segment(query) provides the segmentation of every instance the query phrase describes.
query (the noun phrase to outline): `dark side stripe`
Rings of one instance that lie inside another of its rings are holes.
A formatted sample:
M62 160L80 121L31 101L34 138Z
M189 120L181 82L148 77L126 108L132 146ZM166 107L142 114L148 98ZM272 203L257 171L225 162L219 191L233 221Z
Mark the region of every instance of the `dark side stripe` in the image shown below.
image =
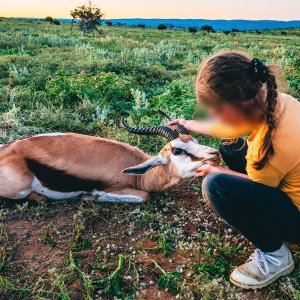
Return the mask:
M103 185L98 181L89 180L74 176L67 173L65 171L56 169L47 165L31 159L26 159L26 163L29 169L39 180L45 187L53 191L64 192L72 192L81 191L90 192L95 189L99 190L103 189Z

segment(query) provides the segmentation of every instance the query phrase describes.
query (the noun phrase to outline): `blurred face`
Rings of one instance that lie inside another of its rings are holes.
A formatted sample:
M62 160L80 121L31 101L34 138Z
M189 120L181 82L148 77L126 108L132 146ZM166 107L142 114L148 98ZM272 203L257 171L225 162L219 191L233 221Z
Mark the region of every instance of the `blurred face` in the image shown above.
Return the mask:
M248 119L244 116L243 112L233 105L231 104L225 103L220 107L207 107L208 112L211 117L218 120L219 121L224 124L236 127L243 124L247 123Z

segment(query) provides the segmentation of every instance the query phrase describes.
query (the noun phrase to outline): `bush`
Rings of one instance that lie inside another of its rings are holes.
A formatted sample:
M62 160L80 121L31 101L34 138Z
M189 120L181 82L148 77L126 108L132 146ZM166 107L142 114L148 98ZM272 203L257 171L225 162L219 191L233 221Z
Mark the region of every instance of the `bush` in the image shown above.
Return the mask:
M196 27L188 27L188 30L189 32L194 34L198 32L196 31L198 31Z
M231 32L236 33L236 32L240 32L240 30L235 28L234 27L231 31Z
M177 117L191 118L194 110L194 106L195 100L194 91L192 83L188 81L184 81L180 79L177 79L172 82L161 94L155 97L153 102L156 104L156 108L164 109L168 111L173 113Z
M84 5L76 7L74 10L72 10L70 14L73 19L79 22L79 26L82 32L85 34L89 33L95 30L98 31L97 27L100 25L104 17L104 13L102 13L101 9L96 7L97 6L92 5L91 1L89 1L88 5Z
M43 20L50 23L51 24L53 24L54 20L51 16L48 16Z
M137 26L138 28L142 28L145 29L146 27L146 25L144 24L138 24Z
M208 32L210 32L214 33L215 31L213 27L209 25L203 25L200 29L200 30Z
M88 99L103 107L107 107L115 112L128 112L132 106L132 96L131 94L128 80L120 77L112 73L99 73L94 76L82 73L80 74L71 74L62 70L61 69L46 86L46 92L52 103L58 105L62 105L66 107L73 107L86 99Z
M168 27L164 24L159 24L157 27L158 30L166 30Z
M61 24L60 21L55 19L53 22L53 25L58 25L59 26Z
M106 21L105 24L110 27L114 25L113 24L111 21Z

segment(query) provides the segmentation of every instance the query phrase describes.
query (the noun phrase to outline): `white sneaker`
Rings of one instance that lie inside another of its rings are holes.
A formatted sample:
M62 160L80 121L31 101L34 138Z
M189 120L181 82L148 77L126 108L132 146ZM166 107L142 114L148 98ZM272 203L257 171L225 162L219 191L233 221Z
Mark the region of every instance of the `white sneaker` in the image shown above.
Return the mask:
M239 287L247 289L259 289L267 286L278 279L279 277L284 276L289 274L293 271L294 267L294 262L291 253L287 247L284 244L280 249L274 252L266 253L257 248L254 253L250 257L248 261L244 264L236 268L232 273L230 279L231 283Z

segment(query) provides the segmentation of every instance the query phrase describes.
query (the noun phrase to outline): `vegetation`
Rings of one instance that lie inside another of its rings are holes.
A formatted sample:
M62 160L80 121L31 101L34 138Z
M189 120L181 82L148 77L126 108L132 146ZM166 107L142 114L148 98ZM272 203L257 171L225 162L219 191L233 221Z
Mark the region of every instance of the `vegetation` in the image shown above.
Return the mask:
M60 25L61 24L60 21L55 19L53 22L54 25Z
M110 21L105 21L105 24L108 26L113 26L113 23Z
M195 27L188 27L188 31L191 33L197 33L198 29Z
M294 273L260 292L245 292L231 286L227 281L232 268L246 259L253 249L244 239L213 214L201 199L200 182L193 181L168 193L154 194L148 203L138 206L131 206L123 204L97 204L89 197L59 203L54 202L38 205L31 203L0 200L0 299L114 299L229 299L300 299L300 247L292 247L296 262L296 269ZM202 30L192 35L185 30L163 30L103 26L103 36L86 36L76 27L63 23L59 26L50 26L45 22L3 20L0 25L0 115L1 143L32 134L59 131L72 131L115 139L135 145L150 153L157 153L165 142L160 138L139 137L129 134L120 128L119 121L122 115L128 116L131 124L138 126L163 124L161 118L154 111L162 109L177 117L191 118L204 114L200 109L195 109L194 81L200 63L209 56L221 50L239 49L248 51L265 62L282 65L286 72L290 93L300 99L300 29L285 29L286 35L282 35L281 31L241 32L226 35L221 32L210 34ZM217 147L219 142L198 135L199 142Z
M74 20L79 22L79 27L84 34L90 33L90 32L94 31L98 31L98 27L101 23L104 17L104 13L102 13L101 9L92 4L91 0L90 0L87 5L78 6L78 7L71 11L70 15Z
M51 24L56 25L60 25L60 21L56 19L54 19L50 16L48 16L43 20L50 23Z
M168 28L167 25L163 24L159 24L157 27L158 30L166 30Z
M209 25L203 25L200 29L200 30L208 32L210 32L214 33L215 31L213 27Z
M45 21L50 23L51 25L54 21L54 20L51 16L47 16L45 19Z

